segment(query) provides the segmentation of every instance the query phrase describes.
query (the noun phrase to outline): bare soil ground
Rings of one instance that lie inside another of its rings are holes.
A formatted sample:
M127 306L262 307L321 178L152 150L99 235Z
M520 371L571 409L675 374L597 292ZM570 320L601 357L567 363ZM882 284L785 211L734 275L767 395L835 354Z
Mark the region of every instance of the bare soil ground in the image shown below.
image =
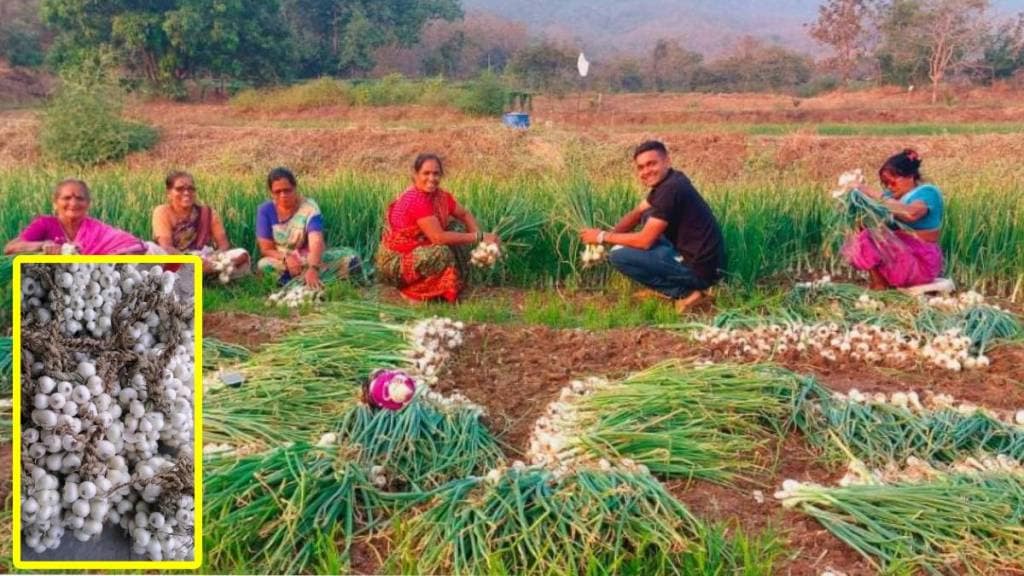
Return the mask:
M203 329L204 337L213 337L225 342L243 345L251 350L257 350L266 344L284 335L293 327L293 323L285 319L238 312L217 312L203 315Z

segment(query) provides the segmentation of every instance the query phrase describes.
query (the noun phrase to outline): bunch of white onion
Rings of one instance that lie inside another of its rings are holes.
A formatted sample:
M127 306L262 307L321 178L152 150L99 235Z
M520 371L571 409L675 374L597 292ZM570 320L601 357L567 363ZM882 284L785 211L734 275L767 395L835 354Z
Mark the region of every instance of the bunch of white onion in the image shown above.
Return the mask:
M46 364L26 351L28 373L23 381L23 394L31 408L24 423L22 435L25 489L22 494L22 515L26 545L38 553L58 547L65 530L85 542L101 534L104 523L120 523L124 506L135 497L129 481L144 461L155 456L162 448L177 448L179 456L190 456L193 424L192 385L194 364L192 330L181 330L169 310L124 309L124 317L145 312L140 320L127 328L129 350L142 365L165 361L172 336L180 340L162 374L153 382L137 371L121 380L118 375L99 374L95 358L80 350L69 355L77 364L70 373L48 373ZM67 338L96 337L97 327L74 325L51 314L58 302L66 304L65 313L86 315L99 309L104 334L109 332L111 313L132 291L151 286L177 302L172 290L178 275L154 267L147 269L133 265L71 264L55 275L55 287L46 294L23 282L22 291L34 294L22 312L35 323L57 322ZM76 298L84 294L85 306L78 307ZM139 301L137 307L151 306L149 302ZM51 491L60 495L55 502Z
M855 189L865 184L866 180L862 170L860 168L843 172L838 178L837 185L839 186L831 192L833 198L838 199L847 194L850 190Z
M803 482L793 479L786 479L783 482L780 490L776 491L773 495L775 499L780 500L784 508L791 508L795 506L804 492L816 492L824 488L822 485L812 482Z
M43 294L43 288L31 277L24 278L21 288L25 308L32 311L33 320L44 326L56 319L63 335L74 337L87 334L95 338L102 338L110 332L113 322L112 316L116 303L133 292L137 285L158 282L166 295L173 291L177 275L157 267L141 270L133 266L71 264L55 278L58 294ZM54 318L55 297L59 297L63 310L61 318Z
M854 304L857 309L868 311L876 311L881 310L884 305L881 301L873 299L868 293L863 293Z
M848 486L926 483L951 474L966 475L1005 474L1024 475L1024 465L1019 461L1005 454L992 455L981 454L977 456L968 456L949 463L935 464L913 456L907 458L903 464L889 463L884 468L869 469L861 462L856 460L848 464L847 471L837 484L844 487Z
M808 324L794 323L787 325L772 324L748 329L731 329L708 326L694 334L694 339L709 346L715 352L732 357L759 360L776 357L787 357L814 356L829 362L844 360L899 366L903 366L916 355L920 341L899 331L889 331L874 325L857 324L847 331L835 323Z
M471 251L471 263L478 268L489 268L493 267L501 256L501 251L499 246L495 243L482 241Z
M194 498L190 495L172 491L165 492L163 485L155 480L158 475L171 471L174 466L173 462L159 455L139 464L130 484L133 489L130 497L119 505L120 525L128 532L131 539L133 553L146 556L152 560L185 560L191 558L194 533Z
M606 380L598 378L589 378L585 380L574 380L560 392L559 399L549 404L544 415L537 420L530 437L526 458L530 464L550 469L557 475L565 475L582 467L611 469L612 463L604 464L587 456L577 448L573 446L572 439L578 437L578 420L575 402L579 399L608 384Z
M985 304L985 297L979 293L972 290L957 296L937 296L930 298L925 301L929 306L955 312L969 308Z
M987 356L981 355L974 357L970 355L971 339L962 335L961 329L955 328L938 335L922 348L920 352L922 357L928 362L942 368L957 372L963 369L985 369L991 364Z
M273 306L295 308L309 304L315 305L323 302L323 292L319 290L315 290L302 283L293 283L270 295L266 302L266 306Z
M825 275L818 279L806 282L801 282L796 284L796 287L801 288L808 288L815 289L824 287L832 284L832 277L829 275Z
M213 268L218 274L218 280L223 284L229 283L235 270L235 265L233 260L227 253L217 251L209 254L209 260Z
M899 391L888 394L882 392L870 393L864 393L853 387L847 393L837 392L832 392L832 397L837 400L859 404L880 405L889 405L905 409L915 413L920 413L947 410L951 410L967 416L980 412L992 419L1009 425L1024 426L1024 409L1013 411L1001 411L979 406L968 402L958 403L956 399L947 394L938 394L931 391L926 391L922 394L912 390L904 392Z
M484 407L472 401L468 398L460 393L456 392L446 395L435 392L427 388L423 388L422 399L436 409L443 412L464 411L470 411L481 417L485 415L486 411Z
M595 266L606 260L608 253L606 247L602 244L586 244L583 251L580 256L584 269Z
M60 255L75 255L79 254L79 250L77 245L71 242L67 242L60 245Z
M410 330L409 335L411 345L409 355L417 375L429 385L435 383L437 375L443 365L450 357L453 351L462 345L463 339L464 324L460 321L454 321L448 318L434 317L417 322Z

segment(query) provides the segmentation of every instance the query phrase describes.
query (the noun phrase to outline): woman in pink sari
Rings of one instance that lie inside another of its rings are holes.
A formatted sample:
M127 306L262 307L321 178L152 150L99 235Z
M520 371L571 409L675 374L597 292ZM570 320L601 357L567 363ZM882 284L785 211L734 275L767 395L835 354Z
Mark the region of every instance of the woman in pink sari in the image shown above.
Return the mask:
M868 271L871 277L870 287L875 290L910 287L931 283L942 273L943 257L939 243L944 211L943 195L935 185L924 182L920 171L921 159L916 151L908 149L891 157L879 171L880 181L886 189L878 191L866 186L858 187L864 194L880 202L902 226L894 225L863 229L851 236L843 247L843 254L851 265L858 269Z
M148 245L131 234L88 216L90 201L90 190L82 180L69 179L58 183L53 194L54 215L37 216L20 235L5 246L5 254L39 253L46 254L75 253L90 255L144 254L151 251ZM66 249L65 245L73 246L74 250Z

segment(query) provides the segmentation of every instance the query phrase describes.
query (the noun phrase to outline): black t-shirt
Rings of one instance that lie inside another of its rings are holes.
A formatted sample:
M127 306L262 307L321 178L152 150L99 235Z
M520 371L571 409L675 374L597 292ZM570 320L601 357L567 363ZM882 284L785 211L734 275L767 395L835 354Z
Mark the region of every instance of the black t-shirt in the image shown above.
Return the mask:
M680 253L685 264L693 268L696 273L711 284L718 280L725 265L724 240L719 226L710 208L684 173L672 169L664 180L651 190L647 198L651 208L645 212L645 217L653 217L667 222L668 226L664 234Z

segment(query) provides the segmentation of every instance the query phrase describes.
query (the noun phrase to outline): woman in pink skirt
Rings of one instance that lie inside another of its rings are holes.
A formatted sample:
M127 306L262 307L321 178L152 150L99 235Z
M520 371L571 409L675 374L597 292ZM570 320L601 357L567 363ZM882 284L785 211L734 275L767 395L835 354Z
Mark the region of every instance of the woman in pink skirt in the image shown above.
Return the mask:
M884 190L878 191L864 185L859 188L861 192L881 203L889 210L894 219L906 226L881 226L877 228L866 228L852 235L843 247L843 254L853 267L870 272L872 289L901 288L931 283L942 273L943 258L939 242L944 210L942 194L934 185L924 182L920 170L922 160L916 151L908 149L889 158L878 172Z

